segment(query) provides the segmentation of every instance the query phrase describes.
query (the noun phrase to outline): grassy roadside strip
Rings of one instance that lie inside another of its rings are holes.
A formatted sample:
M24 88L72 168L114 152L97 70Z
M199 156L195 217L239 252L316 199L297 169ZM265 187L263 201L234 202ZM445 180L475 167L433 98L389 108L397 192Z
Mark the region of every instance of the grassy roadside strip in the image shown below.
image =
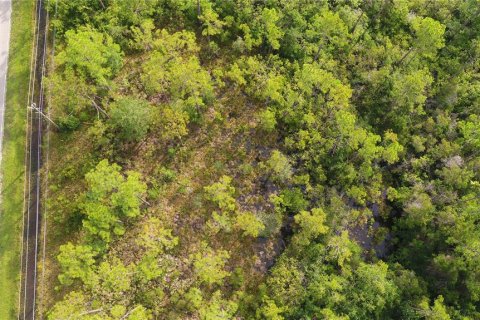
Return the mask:
M26 113L25 107L27 102L30 60L33 31L34 5L34 0L13 0L12 5L12 13L9 60L7 80L7 87L3 157L1 170L3 179L2 186L0 220L0 319L16 319L16 314L18 299L22 218L24 178L24 160Z

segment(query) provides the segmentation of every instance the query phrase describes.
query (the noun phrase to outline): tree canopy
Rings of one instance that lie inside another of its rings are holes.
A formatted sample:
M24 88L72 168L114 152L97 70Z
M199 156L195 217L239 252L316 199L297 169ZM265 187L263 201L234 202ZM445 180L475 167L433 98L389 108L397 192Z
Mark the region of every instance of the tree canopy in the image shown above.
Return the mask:
M51 25L57 31L56 54L46 81L52 119L60 125L52 130L48 194L49 226L54 231L46 246L57 258L46 257L48 283L43 304L49 318L108 319L330 319L342 320L391 319L480 319L480 157L480 8L476 0L425 1L203 0L100 0L71 0L49 5Z

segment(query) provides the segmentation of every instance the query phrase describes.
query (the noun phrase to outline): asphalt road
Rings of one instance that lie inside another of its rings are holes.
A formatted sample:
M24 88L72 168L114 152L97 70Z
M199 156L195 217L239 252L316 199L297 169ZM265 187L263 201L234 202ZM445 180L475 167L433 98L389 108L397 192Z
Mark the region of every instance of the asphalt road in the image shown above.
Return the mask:
M46 29L48 16L44 6L44 0L35 0L36 9L34 46L30 88L29 105L35 106L35 110L31 108L28 124L28 129L26 167L26 209L24 213L24 225L23 242L21 262L21 279L19 320L36 320L36 290L38 282L37 275L37 265L39 250L39 237L41 218L41 176L40 171L42 159L42 141L43 119L40 114L43 110L44 102L44 92L43 77L45 73L46 63L47 34Z
M36 295L39 224L41 219L40 208L40 184L41 150L43 123L42 118L38 112L32 110L28 125L29 131L27 142L27 163L26 186L27 190L26 207L24 226L22 254L20 300L18 319L25 320L34 320L36 315ZM44 97L43 76L45 72L47 14L44 8L44 0L36 0L36 10L34 54L29 89L29 104L37 106L38 111L43 112ZM6 88L10 35L11 23L11 0L0 0L0 162L2 151L3 141Z
M10 37L11 15L11 0L0 0L0 162L2 155L3 138L4 126L4 118L5 108L7 68L8 64L9 44Z

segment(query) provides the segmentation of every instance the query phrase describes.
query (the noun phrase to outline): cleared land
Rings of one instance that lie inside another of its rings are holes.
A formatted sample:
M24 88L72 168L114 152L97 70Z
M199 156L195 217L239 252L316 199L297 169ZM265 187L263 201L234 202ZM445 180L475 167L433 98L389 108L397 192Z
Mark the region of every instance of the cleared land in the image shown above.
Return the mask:
M32 38L34 1L13 1L12 6L12 15L10 53L8 69L8 75L3 148L2 171L3 180L2 187L2 204L0 218L0 319L12 319L16 318L19 278L23 198L24 176L24 159L26 112L25 106L27 102L29 75L29 66Z

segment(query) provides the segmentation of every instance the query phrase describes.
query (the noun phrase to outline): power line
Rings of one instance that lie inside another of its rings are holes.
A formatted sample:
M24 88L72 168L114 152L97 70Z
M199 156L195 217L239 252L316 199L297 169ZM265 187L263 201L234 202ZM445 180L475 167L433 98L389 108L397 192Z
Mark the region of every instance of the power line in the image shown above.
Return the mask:
M51 123L47 122L47 130L46 154L45 169L46 167L45 176L44 206L43 217L44 222L43 239L42 266L42 286L43 292L44 294L46 289L45 282L45 266L46 254L47 232L47 216L48 194L49 189L48 187L49 165L49 157L50 135L50 124ZM56 28L54 24L52 37L52 41L51 64L50 69L53 73L55 68L55 63L54 59L55 55L55 47ZM49 93L48 97L47 110L48 117L50 120L51 110L51 96ZM54 19L57 19L58 0L55 0L55 10ZM43 313L40 309L40 319L43 319ZM41 305L44 306L43 302ZM50 87L51 89L51 82Z
M29 108L36 111L36 112L58 128L59 127L48 115L44 114L42 110L41 109L37 107L35 103L32 103L32 104Z
M28 281L28 248L30 233L29 227L30 221L30 213L31 191L31 178L32 150L32 142L33 132L30 128L30 123L27 123L27 129L29 138L27 139L28 151L28 167L26 171L28 178L28 185L26 189L28 193L28 201L26 201L26 211L27 215L26 232L26 242L24 238L22 240L25 244L22 249L22 258L23 256L24 248L26 244L25 264L25 268L23 292L23 319L27 318L26 317L27 285ZM34 97L37 63L38 46L40 23L39 14L42 0L36 0L36 25L34 35L35 43L34 41L33 68L33 75L31 78L31 88L29 106L33 101ZM30 119L33 125L33 119L31 116ZM18 319L20 319L20 313L19 311ZM23 272L23 264L22 266L22 274Z
M18 315L17 319L20 320L20 310L22 306L21 301L22 291L21 284L22 286L23 266L24 239L25 229L25 216L27 201L26 202L27 194L27 181L30 177L28 173L27 163L28 157L28 148L30 120L30 109L26 107L26 116L25 137L24 160L24 194L23 198L22 221L21 248L20 273L20 287L18 297ZM36 22L34 25L34 33L32 39L32 48L31 52L29 80L27 99L27 105L31 104L32 75L34 60L36 49L35 50Z

